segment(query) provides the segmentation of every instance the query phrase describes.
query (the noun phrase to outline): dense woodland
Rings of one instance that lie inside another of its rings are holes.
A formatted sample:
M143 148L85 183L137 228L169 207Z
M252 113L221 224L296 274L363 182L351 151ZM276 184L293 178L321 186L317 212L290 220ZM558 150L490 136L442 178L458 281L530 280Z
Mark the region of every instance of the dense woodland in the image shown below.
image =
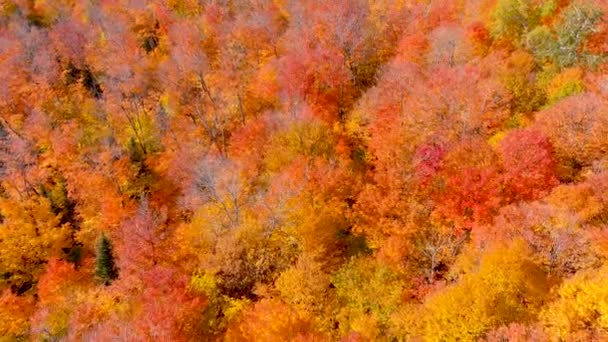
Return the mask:
M599 341L608 339L608 23L608 1L599 0L0 0L0 341Z

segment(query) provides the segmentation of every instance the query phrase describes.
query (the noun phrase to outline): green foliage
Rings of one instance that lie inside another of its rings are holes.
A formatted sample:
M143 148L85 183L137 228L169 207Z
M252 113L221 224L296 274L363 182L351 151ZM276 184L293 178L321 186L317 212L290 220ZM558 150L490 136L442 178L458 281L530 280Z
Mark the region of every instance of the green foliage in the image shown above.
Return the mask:
M566 69L552 79L548 86L547 92L548 98L548 104L554 103L566 97L577 94L582 93L585 89L582 72L579 68L571 68L570 69Z
M538 6L531 1L527 0L499 0L495 8L492 16L493 20L493 24L491 32L494 37L499 38L511 39L517 42L521 36L525 35L532 31L538 24L542 13L542 8Z
M592 64L596 61L595 57L580 51L589 35L594 32L602 17L602 12L597 8L590 4L586 4L574 2L561 13L559 22L555 29L557 40L557 52L554 58L557 65L565 67L580 63Z
M525 38L527 47L530 49L538 61L543 62L550 61L554 54L557 47L552 33L550 28L546 26L538 26L527 34Z
M500 73L504 86L511 92L511 107L513 114L517 115L530 113L538 109L544 104L545 96L543 89L536 84L534 75L535 76L538 66L533 55L522 49L518 49L510 54L506 61L505 65L501 67ZM516 121L513 116L503 124L507 127L518 127L521 123Z
M291 341L394 341L603 340L608 333L608 285L605 262L608 255L608 87L606 0L325 0L204 1L190 0L133 1L0 0L0 340Z
M222 294L218 286L216 276L210 272L201 272L193 275L190 281L190 287L193 291L204 294L207 298L208 303L202 314L203 333L208 337L216 336L223 332L233 320L239 316L244 309L248 307L251 301L247 299L239 299L230 297Z
M143 167L143 165L142 165L145 160L145 155L146 151L137 143L135 138L133 137L129 138L128 149L127 147L129 158L133 164Z
M574 2L562 11L559 16L558 21L552 29L546 26L541 26L529 32L526 36L526 44L536 57L540 61L544 63L549 62L554 64L560 68L564 68L579 64L590 65L595 65L601 60L601 56L591 54L585 51L584 45L587 38L595 31L602 17L602 12L597 8L589 4Z
M334 149L334 143L329 128L317 121L307 121L295 123L286 130L277 134L273 138L266 154L266 164L269 171L278 171L282 167L288 164L298 157L302 156L314 158L315 157L326 157L332 154Z
M376 260L365 257L352 260L336 273L332 281L341 307L339 315L340 327L343 331L353 330L365 333L365 329L386 329L391 316L399 307L401 303L406 284L399 274Z
M49 183L51 184L41 186L40 193L49 200L52 212L61 217L61 223L73 223L74 219L74 214L75 204L68 196L65 177L58 176Z
M67 260L77 265L81 262L83 254L83 250L82 246L78 245L76 245L71 248L67 254Z
M95 270L95 275L99 282L105 285L109 285L112 281L118 278L118 269L115 263L112 244L109 238L104 234L102 234L99 240L97 248Z
M516 116L522 113L529 113L535 111L543 105L545 101L545 95L542 90L533 83L526 80L524 83L520 77L508 77L505 82L507 87L513 94L513 110ZM512 117L505 123L507 127L518 127L517 118Z
M540 14L541 18L544 18L552 16L554 14L558 7L558 0L546 0L540 7Z
M585 90L583 83L579 81L571 81L564 84L554 92L548 100L548 104L554 103L564 98L576 94L581 93Z

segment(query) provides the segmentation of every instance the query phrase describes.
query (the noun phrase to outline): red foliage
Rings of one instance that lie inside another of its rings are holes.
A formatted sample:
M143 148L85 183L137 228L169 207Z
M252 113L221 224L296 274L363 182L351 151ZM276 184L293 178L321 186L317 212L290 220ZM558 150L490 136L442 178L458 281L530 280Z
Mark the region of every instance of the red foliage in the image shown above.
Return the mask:
M166 214L166 210L157 210L150 207L146 201L144 201L133 217L125 221L118 232L118 242L116 245L119 258L119 267L124 274L142 272L170 259L165 248L165 242L168 238L168 234L165 230Z
M499 150L505 172L506 200L509 202L517 200L534 200L542 197L547 194L550 189L559 183L555 175L556 164L553 155L553 148L548 138L537 130L516 130L507 135L500 143Z
M144 286L141 296L141 311L134 320L133 325L137 332L140 340L145 341L152 340L175 341L189 341L196 335L200 316L206 304L206 300L190 293L188 289L188 278L171 269L162 267L156 267L144 273L142 279Z
M42 302L52 302L55 296L64 296L67 290L77 282L82 281L85 275L82 274L76 270L74 264L54 258L49 260L45 273L40 278L38 284L38 293L39 297Z
M608 49L608 24L599 22L575 50L558 25L562 19L570 24L597 10L608 11L605 1L411 0L257 0L253 1L145 0L0 0L0 202L0 336L13 340L192 341L208 336L229 341L335 340L358 341L372 335L381 340L420 339L455 322L440 310L434 323L432 296L455 293L449 302L479 300L457 294L474 283L478 259L497 246L524 242L531 252L525 256L559 282L583 270L594 270L608 257L608 92L607 63L601 57ZM377 296L396 302L376 310L372 293L342 299L334 275L349 259L364 256L383 263L372 281L399 280L408 290ZM459 324L466 339L550 340L533 321L545 319L528 301L508 303L526 312L526 323L503 326L502 317L478 317L485 326ZM95 283L92 269L95 241L101 231L111 238L120 277L106 286ZM284 288L292 284L318 281L325 285L299 292ZM203 274L199 289L204 295L189 291L192 274ZM535 42L547 32L555 38L549 45ZM562 57L577 65L562 71ZM518 36L496 38L502 30ZM491 308L473 315L495 315Z
M271 134L278 126L272 115L264 115L250 121L246 126L236 130L233 134L231 141L230 151L234 158L243 162L245 172L249 171L249 175L254 175L262 167L264 152L264 147L269 143Z
M281 68L280 81L282 86L287 92L288 98L302 98L311 106L318 117L328 122L336 120L341 102L347 93L349 79L348 72L344 65L344 58L340 52L327 48L319 47L314 48L304 47L281 59Z
M446 182L446 189L444 193L440 195L440 202L437 204L438 212L444 215L455 223L458 228L473 228L474 225L479 224L489 223L500 207L503 203L501 192L502 178L495 166L481 168L464 168L457 173L448 175Z
M432 143L430 144L422 145L415 151L414 160L416 170L416 174L422 184L424 185L428 183L430 179L434 177L441 168L442 161L446 151L445 147L439 144Z
M509 325L501 327L488 333L486 342L500 342L504 341L515 342L539 342L549 340L547 335L540 326L530 326L519 323L513 323Z
M490 39L490 35L488 30L483 23L478 21L471 24L468 28L468 32L470 37L475 41L484 44Z

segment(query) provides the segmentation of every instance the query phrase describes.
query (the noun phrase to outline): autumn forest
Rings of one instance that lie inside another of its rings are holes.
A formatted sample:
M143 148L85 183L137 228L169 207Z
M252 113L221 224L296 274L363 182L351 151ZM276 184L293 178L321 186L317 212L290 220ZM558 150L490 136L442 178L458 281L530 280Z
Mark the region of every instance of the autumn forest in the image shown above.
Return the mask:
M608 2L604 0L0 0L0 341L489 341L608 341Z

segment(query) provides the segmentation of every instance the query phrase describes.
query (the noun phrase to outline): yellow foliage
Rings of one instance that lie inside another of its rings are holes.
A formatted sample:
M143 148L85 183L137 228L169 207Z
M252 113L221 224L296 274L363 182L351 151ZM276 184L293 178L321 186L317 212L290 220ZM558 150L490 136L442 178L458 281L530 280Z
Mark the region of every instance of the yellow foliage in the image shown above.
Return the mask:
M8 1L4 1L0 2L0 15L5 16L9 16L13 14L17 9L18 11L18 7L14 2L6 0Z
M567 340L585 331L596 331L603 335L608 334L608 268L604 267L603 269L591 271L576 275L564 283L557 292L557 299L548 305L541 315L541 320L551 335L560 340Z
M577 213L584 221L588 221L600 215L604 209L602 204L596 196L592 186L588 184L580 184L576 185L561 185L555 188L547 198L547 202L557 207L567 208Z
M214 274L210 272L202 272L196 274L191 278L190 287L193 291L205 294L208 300L208 304L203 313L203 329L205 334L213 335L219 333L229 325L233 321L240 316L243 311L252 303L246 298L240 299L234 298L221 294L220 290L217 285L217 280Z
M188 269L188 266L193 267L200 264L204 259L206 253L211 249L213 230L208 228L210 223L215 217L206 216L211 213L203 208L196 212L194 216L190 222L181 224L177 228L173 237L175 246L179 246L179 251L173 256Z
M371 258L364 257L354 259L337 272L332 281L336 288L336 294L341 307L337 317L340 324L340 328L344 334L351 330L357 332L370 339L379 339L382 331L390 325L391 318L403 302L403 295L406 288L406 282L399 274L387 266Z
M488 141L488 144L493 147L492 148L496 149L499 145L501 141L505 138L508 133L509 132L503 131L499 131L491 137L490 138Z
M548 104L554 103L565 97L583 92L585 90L583 78L583 73L582 69L576 67L564 70L555 76L548 84L547 89Z
M528 252L523 244L517 243L509 248L500 248L482 257L479 269L476 273L467 274L456 284L449 287L428 299L425 304L425 318L424 328L422 333L425 339L431 341L475 341L484 336L486 332L493 328L513 322L524 322L532 318L539 308L548 289L548 283L545 275L539 267L531 262L527 257Z
M406 341L417 340L414 338L421 336L424 329L424 307L419 304L412 304L408 303L401 306L390 318L390 335L400 341Z
M531 76L534 71L536 64L533 56L527 52L521 50L517 50L509 56L504 65L500 67L500 74L503 82L506 87L513 95L513 111L516 113L528 113L540 107L544 101L544 95L542 91L532 80Z
M301 310L312 313L318 311L328 293L330 281L330 277L323 269L320 264L308 259L299 259L296 265L283 272L275 282L276 288L287 303Z
M289 164L299 156L315 157L320 156L327 156L331 154L334 146L331 131L325 126L319 122L313 121L309 121L295 124L288 130L274 136L268 149L265 159L268 171L275 172Z
M30 326L29 319L34 308L34 303L30 298L17 296L6 290L4 293L0 294L0 341L12 341L17 340L17 337L24 336L27 332Z
M52 213L49 201L45 198L37 198L28 200L16 201L6 199L0 200L0 211L5 219L0 228L0 274L15 274L8 281L17 282L28 281L33 274L38 271L41 265L52 256L60 254L62 247L66 247L70 230L69 224L60 225L60 217Z

